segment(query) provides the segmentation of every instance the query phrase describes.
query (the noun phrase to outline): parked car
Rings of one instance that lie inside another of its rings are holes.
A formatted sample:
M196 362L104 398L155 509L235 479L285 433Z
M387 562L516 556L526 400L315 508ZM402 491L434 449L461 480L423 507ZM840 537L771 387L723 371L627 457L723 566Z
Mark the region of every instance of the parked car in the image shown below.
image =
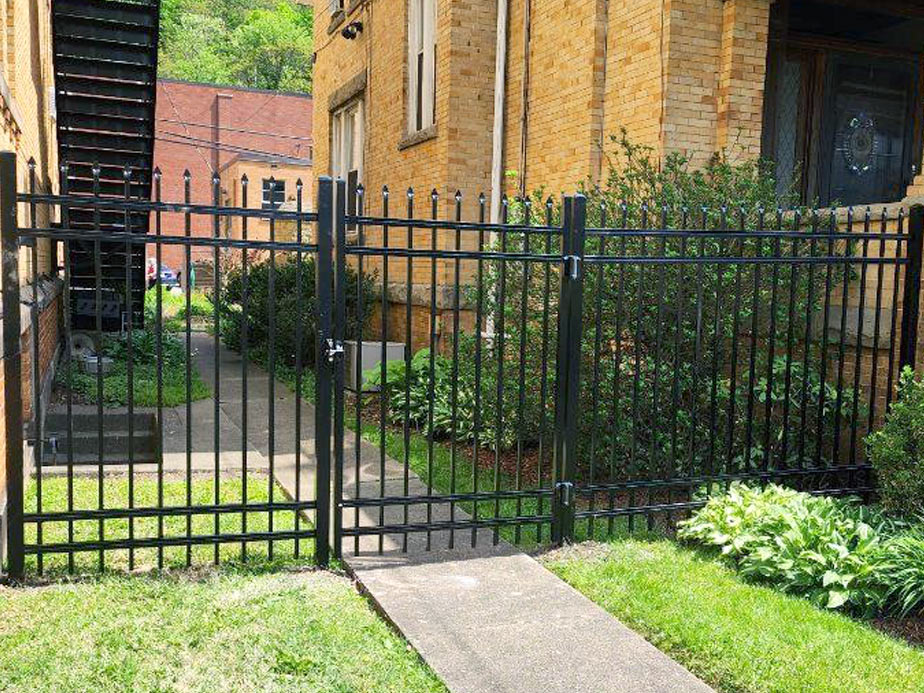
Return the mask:
M160 280L163 287L170 289L175 287L179 288L180 284L178 276L173 270L162 264L160 270ZM147 287L150 289L156 284L157 272L156 260L152 259L148 259L146 269Z

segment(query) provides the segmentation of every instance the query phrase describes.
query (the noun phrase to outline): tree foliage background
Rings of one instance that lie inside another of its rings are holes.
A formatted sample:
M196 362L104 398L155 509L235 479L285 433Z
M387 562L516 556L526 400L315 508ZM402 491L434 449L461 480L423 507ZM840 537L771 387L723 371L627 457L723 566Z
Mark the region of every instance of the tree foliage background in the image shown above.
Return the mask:
M161 12L159 72L162 77L276 90L310 92L312 87L313 9L292 0L162 0Z

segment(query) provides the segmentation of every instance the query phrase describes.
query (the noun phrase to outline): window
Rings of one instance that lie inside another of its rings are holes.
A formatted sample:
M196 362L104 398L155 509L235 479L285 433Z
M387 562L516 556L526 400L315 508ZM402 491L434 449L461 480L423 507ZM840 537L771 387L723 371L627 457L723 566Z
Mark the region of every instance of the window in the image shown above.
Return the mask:
M435 47L436 0L408 0L408 127L408 132L413 133L426 129L435 123Z
M328 0L329 13L334 14L343 11L344 7L344 3L343 0Z
M347 187L347 214L356 213L356 194L358 186L362 182L363 159L363 100L359 99L335 111L332 116L332 146L331 151L332 177L346 181Z
M286 186L284 180L263 179L262 184L262 208L265 210L277 209L285 202L286 196L285 190Z

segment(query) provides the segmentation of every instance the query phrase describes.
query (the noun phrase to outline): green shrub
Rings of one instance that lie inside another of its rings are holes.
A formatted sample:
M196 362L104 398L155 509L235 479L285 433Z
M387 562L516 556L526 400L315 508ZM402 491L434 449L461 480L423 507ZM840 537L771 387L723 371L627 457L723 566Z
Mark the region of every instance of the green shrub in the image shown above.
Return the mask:
M291 365L295 364L298 345L296 338L297 326L301 322L302 333L301 346L302 363L307 367L314 365L317 328L316 313L316 264L313 256L306 254L302 259L300 289L298 278L298 265L291 253L278 253L273 271L270 259L255 259L249 264L246 281L247 296L246 317L248 332L248 348L255 352L268 351L270 332L270 310L275 314L275 355L282 364ZM241 266L227 267L224 272L225 281L219 303L220 332L224 345L240 351L244 313L244 276ZM346 272L346 314L345 337L353 340L358 332L360 284L357 272L348 266ZM367 319L375 294L372 277L364 276L362 280L362 315ZM274 290L271 303L270 280L271 271L273 275Z
M819 311L827 269L803 264L796 271L743 263L585 263L581 356L580 475L587 481L743 473L834 459L837 428L848 429L855 392L828 382L835 366L828 346L828 372L823 374L820 342L804 343L806 315ZM611 228L692 228L718 231L775 227L777 207L792 209L795 195L779 195L770 162L749 160L737 164L720 154L698 169L682 154L670 154L662 163L651 149L631 142L623 131L607 148L608 171L601 185L585 184L588 226ZM484 262L483 305L496 330L503 316L509 357L517 359L516 346L526 333L525 355L534 392L543 348L554 362L559 269L534 262ZM824 254L828 249L805 239L772 242L761 236L725 238L720 234L609 237L589 233L585 247L587 255L637 257L694 255L743 257ZM557 224L562 211L539 193L509 204L508 219L513 223ZM506 233L495 247L510 252L557 252L557 241L544 234ZM516 391L516 364L505 374L505 389ZM779 355L792 332L792 359ZM842 269L832 268L830 280L833 286L843 277ZM470 287L466 299L471 306L478 299L477 287ZM552 328L544 339L541 327L547 312ZM554 392L554 364L549 369L548 391ZM772 351L766 340L771 331L776 342ZM526 426L538 418L532 408ZM843 243L829 252L840 255Z
M893 403L882 428L867 438L869 456L877 475L880 501L889 512L900 514L924 514L924 381L915 378L911 369L907 368L901 374L898 399Z
M852 500L841 500L798 492L773 485L760 489L734 483L725 494L710 498L705 506L690 519L681 523L678 535L681 539L718 548L722 556L731 561L745 577L774 585L782 591L806 597L818 606L870 615L882 610L890 591L881 566L884 538L891 528L884 517Z
M924 613L924 525L919 524L906 531L900 533L885 542L881 552L879 569L880 577L886 590L885 602L887 609L903 617L913 613L919 614Z
M433 417L432 435L436 437L454 438L460 442L473 442L477 436L480 445L493 448L509 449L518 442L518 435L526 445L537 441L540 434L541 424L538 389L531 387L525 376L521 409L518 362L507 366L515 371L505 377L500 425L498 427L497 347L482 339L480 372L476 376L475 337L460 334L458 368L455 376L456 388L453 396L453 372L451 359L441 355L434 356L432 369L434 373L432 399L430 391L430 348L421 349L412 357L409 371L404 361L392 362L386 365L385 384L388 420L395 425L403 425L406 416L409 424L427 434L430 430L430 410L432 401ZM376 367L363 374L367 383L377 386L381 384L381 367ZM476 381L480 395L476 399ZM551 408L551 396L546 405Z

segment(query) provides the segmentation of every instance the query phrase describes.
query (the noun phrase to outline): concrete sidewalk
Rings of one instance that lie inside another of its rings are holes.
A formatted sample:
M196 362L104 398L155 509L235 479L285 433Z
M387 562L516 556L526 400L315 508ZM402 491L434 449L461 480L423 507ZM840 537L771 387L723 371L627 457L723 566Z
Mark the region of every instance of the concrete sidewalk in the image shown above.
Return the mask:
M482 530L477 547L426 552L422 534L414 535L406 553L401 551L399 537L387 537L380 555L377 537L362 538L359 556L348 552L354 542L344 541L345 561L363 589L454 693L476 693L706 692L712 689L521 551L503 542L493 547L490 530ZM238 354L222 349L216 354L210 337L195 335L197 364L206 382L213 382L215 358L220 358L219 406L223 440L228 442L227 461L235 460L242 436L244 405L247 409L247 444L265 466L269 457L269 379L267 373L252 364L247 365L248 390L246 404L242 405L243 364ZM296 432L295 395L279 382L274 389L274 468L276 478L290 496L306 499L314 497L314 410L308 403L302 403L301 429ZM387 457L381 477L382 461L378 447L359 442L359 478L356 472L356 436L348 431L345 442L345 494L369 484L403 485L403 467ZM379 522L378 510L360 510L360 524L374 526ZM433 506L433 521L449 519L447 506ZM409 479L412 494L426 489L416 476ZM433 532L433 548L444 546L445 537ZM196 426L215 418L204 411ZM303 460L296 478L296 449ZM351 509L345 524L352 525L355 513ZM456 519L463 519L464 513L456 509Z

